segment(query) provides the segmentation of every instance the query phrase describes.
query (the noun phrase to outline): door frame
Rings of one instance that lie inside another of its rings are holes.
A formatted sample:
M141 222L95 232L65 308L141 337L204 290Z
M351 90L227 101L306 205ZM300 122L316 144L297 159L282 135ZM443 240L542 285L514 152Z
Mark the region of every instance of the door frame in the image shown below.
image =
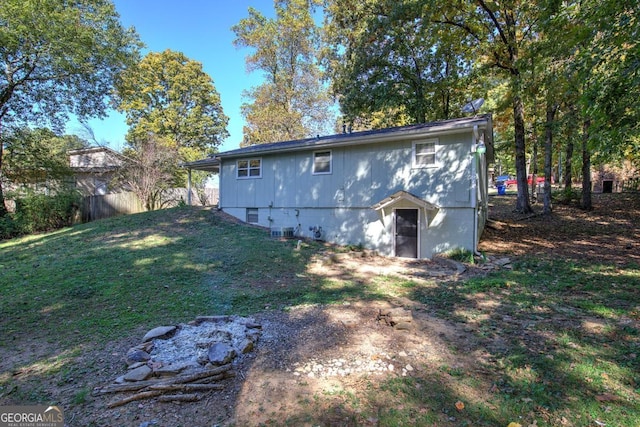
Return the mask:
M397 244L396 235L397 210L413 210L417 211L416 222L417 231L416 244L416 259L421 259L421 224L422 220L421 209L412 207L393 207L393 217L392 222L393 228L392 232L393 238L393 250L394 256L397 256Z

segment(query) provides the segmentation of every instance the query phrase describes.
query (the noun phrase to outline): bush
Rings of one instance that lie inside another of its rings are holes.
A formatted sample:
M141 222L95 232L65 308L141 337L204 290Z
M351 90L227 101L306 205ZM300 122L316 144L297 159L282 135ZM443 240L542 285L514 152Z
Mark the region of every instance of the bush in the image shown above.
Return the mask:
M0 219L0 238L10 238L20 235L53 230L71 225L76 212L80 208L81 196L76 190L66 190L51 196L30 192L16 199L16 212Z
M463 248L457 248L449 251L443 254L444 257L457 261L462 262L466 262L472 264L475 262L473 252Z
M8 214L3 217L0 217L0 240L9 239L16 236L20 234L19 227L16 223L11 214Z
M571 188L565 188L553 193L552 196L553 200L561 204L570 204L574 201L580 202L581 198L581 191Z

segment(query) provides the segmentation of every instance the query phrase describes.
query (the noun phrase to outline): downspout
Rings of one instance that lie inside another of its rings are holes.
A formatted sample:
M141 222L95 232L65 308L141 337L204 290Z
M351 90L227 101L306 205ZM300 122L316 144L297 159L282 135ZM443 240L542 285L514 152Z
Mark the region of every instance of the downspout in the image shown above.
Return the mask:
M192 199L191 195L192 183L191 168L188 168L188 186L187 191L188 189L187 196L187 205L190 206L192 205Z
M478 161L477 144L479 138L478 131L478 126L474 124L472 139L472 153L473 157L471 170L472 174L471 184L471 202L473 210L473 251L474 255L481 255L477 249L479 229L478 228L478 203L477 196L478 176L477 163Z

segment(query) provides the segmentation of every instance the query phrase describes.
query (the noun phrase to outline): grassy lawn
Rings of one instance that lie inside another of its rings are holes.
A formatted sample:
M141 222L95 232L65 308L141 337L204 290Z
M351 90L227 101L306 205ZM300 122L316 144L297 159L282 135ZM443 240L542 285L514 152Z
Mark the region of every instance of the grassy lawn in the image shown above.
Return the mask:
M445 413L451 425L506 425L513 422L526 426L640 426L640 292L640 266L634 263L612 265L539 257L522 257L509 269L462 281L424 283L391 276L364 281L337 277L330 278L308 274L307 267L323 245L270 239L264 230L228 221L206 209L178 208L94 222L46 234L0 242L0 370L0 405L57 402L55 389L80 376L100 370L93 361L78 362L78 356L88 344L105 350L111 340L162 324L186 322L201 314L250 314L308 304L341 304L347 301L384 301L400 296L428 306L437 317L460 325L488 346L489 362L473 367L437 367L437 376L425 368L417 375L388 379L357 396L339 395L346 406L357 407L360 419L375 419L379 425L437 425ZM88 398L88 388L76 390L73 404L83 407ZM465 402L464 411L457 411L452 402ZM443 378L456 386L442 386ZM386 398L384 406L371 403ZM450 349L463 355L464 349Z

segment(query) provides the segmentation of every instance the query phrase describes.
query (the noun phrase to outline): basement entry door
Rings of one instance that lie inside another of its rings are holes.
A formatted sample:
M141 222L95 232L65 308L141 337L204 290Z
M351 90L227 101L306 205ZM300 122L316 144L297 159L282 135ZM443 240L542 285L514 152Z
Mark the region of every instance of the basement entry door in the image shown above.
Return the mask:
M416 258L418 257L418 209L395 209L395 254L397 257Z

